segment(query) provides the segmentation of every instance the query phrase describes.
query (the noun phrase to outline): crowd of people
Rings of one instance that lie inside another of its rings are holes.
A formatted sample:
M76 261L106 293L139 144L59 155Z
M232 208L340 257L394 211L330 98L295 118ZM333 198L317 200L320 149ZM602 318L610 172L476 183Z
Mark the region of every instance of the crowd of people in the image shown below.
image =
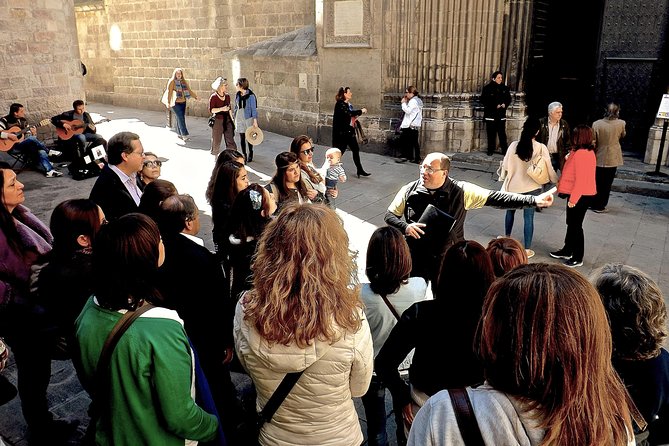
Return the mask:
M669 441L669 354L662 346L668 334L665 301L657 284L639 269L607 263L588 279L571 267L582 265L584 250L582 222L588 208L605 209L606 200L594 201L600 183L608 185L613 161L604 156L600 182L595 144L615 144L609 135L620 131L617 106L609 106L605 121L592 127L562 125L560 108L550 107L548 120L527 119L519 140L508 146L502 165L506 175L500 192L451 178L451 158L436 151L421 160L415 119L423 106L415 87L409 87L402 102L409 124L401 129L407 149L400 161L420 163L420 177L399 189L385 216L386 226L377 229L370 237L364 269L368 282L359 284L357 259L336 208L337 184L347 180L340 156L350 147L359 177L370 176L361 166L354 119L367 111L352 107L350 87L339 89L332 132L338 143L319 168L314 163L314 142L306 135L298 135L275 159L276 171L267 185L250 182L245 165L253 160L253 146L242 141L242 153L231 147L235 132L257 125L256 101L246 79L239 78L237 99L231 102L224 77L213 83L209 109L214 115L211 152L217 156L205 196L212 210L214 252L209 251L200 237L200 213L194 199L160 176L163 159L144 150L139 134L121 131L105 142L106 161L87 199L64 200L54 208L48 227L24 206L23 185L9 165L0 162L0 332L10 349L0 341L0 372L10 350L16 361L22 410L33 444L60 444L77 428L49 411L47 393L53 358L70 358L92 402L85 441L102 445L164 444L361 445L365 439L352 398L363 399L369 445L389 445L385 390L391 393L398 445L528 444L651 445ZM566 265L531 263L534 210L554 203L550 182L567 198L567 233L564 246L550 255L565 260ZM463 236L466 213L485 205L506 209L505 234L484 246ZM166 88L166 105L177 113L179 137L186 142L185 101L197 98L178 68ZM250 408L239 399L231 379L231 369L249 375L256 393ZM524 245L510 237L516 208L525 210ZM539 183L527 167L541 158L548 181ZM13 388L0 373L0 405ZM490 134L499 138L502 112L492 118ZM490 89L499 89L501 72L494 74ZM75 119L87 119L75 101ZM82 143L100 141L90 135ZM55 121L66 125L69 115Z

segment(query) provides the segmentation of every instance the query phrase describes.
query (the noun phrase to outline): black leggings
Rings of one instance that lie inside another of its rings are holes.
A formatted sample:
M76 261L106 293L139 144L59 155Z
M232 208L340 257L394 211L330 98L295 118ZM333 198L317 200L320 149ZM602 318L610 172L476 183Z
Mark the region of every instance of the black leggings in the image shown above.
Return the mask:
M240 140L240 144L242 152L246 160L247 155L246 146L247 146L246 137L244 132L240 133L239 132ZM253 145L249 143L248 142L248 147L250 156L252 159L253 155Z

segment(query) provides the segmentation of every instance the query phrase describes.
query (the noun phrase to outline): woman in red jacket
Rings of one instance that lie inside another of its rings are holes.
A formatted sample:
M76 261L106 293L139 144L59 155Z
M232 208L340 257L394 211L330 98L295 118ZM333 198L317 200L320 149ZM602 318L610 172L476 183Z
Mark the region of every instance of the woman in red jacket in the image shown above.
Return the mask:
M567 157L563 168L563 172L558 184L558 192L559 196L568 198L566 216L567 230L563 248L557 251L550 252L550 257L567 260L563 263L570 267L582 266L584 251L584 235L582 225L587 210L596 192L595 174L596 170L596 158L594 149L592 128L582 125L575 127L572 136L572 149Z

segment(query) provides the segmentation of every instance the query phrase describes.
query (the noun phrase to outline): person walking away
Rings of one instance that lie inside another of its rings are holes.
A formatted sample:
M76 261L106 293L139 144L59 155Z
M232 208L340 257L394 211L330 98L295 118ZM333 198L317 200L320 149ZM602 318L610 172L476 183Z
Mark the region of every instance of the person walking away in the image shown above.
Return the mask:
M625 121L619 119L620 107L618 104L612 102L608 104L606 113L603 119L598 120L593 123L593 130L595 134L595 152L597 161L596 174L596 180L597 194L592 202L591 208L594 212L599 213L607 212L607 208L612 184L616 174L617 167L623 165L622 147L620 141L625 135Z

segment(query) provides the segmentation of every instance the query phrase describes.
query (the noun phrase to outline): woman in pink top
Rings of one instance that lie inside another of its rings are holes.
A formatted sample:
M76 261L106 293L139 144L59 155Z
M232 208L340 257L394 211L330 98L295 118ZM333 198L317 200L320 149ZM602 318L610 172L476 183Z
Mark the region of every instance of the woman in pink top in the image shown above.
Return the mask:
M501 189L503 191L537 196L542 193L542 185L534 181L526 172L531 161L540 156L544 159L544 164L548 168L549 178L552 183L557 183L557 175L551 164L551 159L547 147L535 140L540 128L539 120L529 117L524 124L519 141L515 141L509 146L503 161L503 169L507 171L507 175ZM535 253L531 248L534 229L534 207L530 207L523 210L524 222L524 246L528 258L534 257ZM511 237L514 222L515 210L507 210L505 218L505 237Z
M571 267L582 266L584 251L584 235L582 225L586 212L592 201L593 197L597 193L595 180L596 160L593 143L594 139L592 128L581 124L574 129L572 137L572 149L566 159L562 175L558 184L558 192L559 196L568 198L566 216L567 230L563 249L549 253L552 258L565 259L565 265Z

